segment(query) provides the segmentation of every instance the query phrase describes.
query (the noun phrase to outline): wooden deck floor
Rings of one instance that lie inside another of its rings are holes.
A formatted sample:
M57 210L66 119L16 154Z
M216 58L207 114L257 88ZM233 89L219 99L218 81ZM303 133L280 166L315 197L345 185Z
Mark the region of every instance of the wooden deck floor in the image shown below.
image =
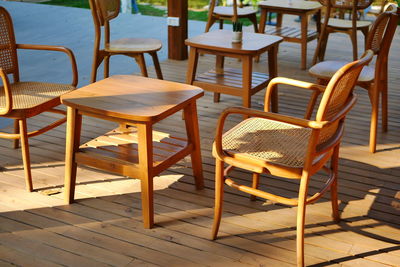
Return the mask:
M155 199L156 227L150 231L142 229L139 181L86 168L78 168L77 202L72 205L64 205L62 198L64 166L65 125L30 140L35 192L26 193L19 150L12 150L10 141L0 140L0 160L2 168L0 172L0 265L47 266L101 266L105 265L120 266L238 266L242 265L261 266L292 266L295 262L295 224L296 208L261 201L251 202L248 197L236 191L227 189L219 240L210 241L213 206L214 159L210 155L216 121L220 112L226 107L242 105L239 98L222 95L220 103L214 105L210 92L198 102L206 189L195 191L189 159L181 162L155 179ZM339 189L343 221L336 225L330 220L330 199L324 198L307 208L305 249L307 266L400 266L400 77L400 37L398 31L391 52L390 64L389 133L379 134L378 151L374 156L368 152L369 119L370 107L366 91L358 88L359 101L347 120L347 127L341 151ZM279 53L279 75L313 82L306 72L299 69L300 51L298 44L282 43ZM284 114L300 115L307 96L303 92L283 87L280 93L280 109ZM261 185L276 193L287 191L289 196L296 196L297 182L262 176ZM111 123L92 119L84 119L83 142L114 128ZM184 82L187 62L167 61L162 63L164 78ZM342 54L343 46L350 46L350 40L337 34L328 45L327 58L350 58L350 53ZM184 134L180 113L159 124L158 129L177 135ZM35 128L52 119L51 115L42 115L29 121L30 127ZM213 64L214 57L203 56L199 71L207 69ZM252 98L253 107L261 109L264 90ZM233 175L237 180L249 180L251 175L237 170ZM321 185L323 178L316 176L311 182L311 192ZM264 56L254 69L261 72L267 65ZM312 41L309 48L309 62L316 44ZM227 60L227 65L238 66L237 60ZM239 118L231 118L229 124L234 123Z

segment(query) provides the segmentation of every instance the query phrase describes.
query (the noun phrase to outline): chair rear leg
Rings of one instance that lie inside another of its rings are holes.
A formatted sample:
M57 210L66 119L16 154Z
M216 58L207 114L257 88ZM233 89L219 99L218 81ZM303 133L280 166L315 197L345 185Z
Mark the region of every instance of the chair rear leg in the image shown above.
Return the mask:
M110 56L105 56L104 59L104 78L108 78L109 76L109 68L110 60Z
M144 77L148 77L148 74L145 61L144 54L142 53L143 54L139 54L134 57L141 70L142 76Z
M104 58L104 54L98 51L94 53L94 56L92 66L91 79L91 83L94 83L96 81L97 77L97 70L99 66L102 62Z
M349 34L350 36L353 48L353 59L354 61L357 60L358 56L357 38L357 31L351 31Z
M18 120L14 120L14 133L17 134L20 132L19 129L19 124ZM19 147L19 139L14 139L13 142L13 147L14 149L18 149Z
M31 171L30 158L29 149L28 136L26 119L20 119L22 120L18 120L19 124L20 136L21 142L22 154L24 170L25 177L27 190L32 193L33 189Z
M214 218L212 232L212 238L214 241L217 237L218 232L220 224L222 212L223 199L224 189L224 162L218 159L216 159L215 172L215 197Z
M385 69L384 79L381 83L379 91L381 95L381 99L382 115L381 120L382 118L382 130L383 132L387 132L388 130L388 95L387 76L387 69ZM387 67L388 66L384 67L387 68Z
M258 33L258 26L257 19L256 15L253 15L249 17L249 19L252 23L254 28L254 32L257 33Z
M206 29L205 27L205 32L208 32L212 26L215 22L215 18L213 17L209 17L208 21L207 22Z
M163 80L163 77L161 69L158 58L157 53L158 52L153 52L149 54L152 56L153 62L155 68L156 74L158 79Z
M219 29L223 29L223 24L224 20L222 19L220 19L219 22Z

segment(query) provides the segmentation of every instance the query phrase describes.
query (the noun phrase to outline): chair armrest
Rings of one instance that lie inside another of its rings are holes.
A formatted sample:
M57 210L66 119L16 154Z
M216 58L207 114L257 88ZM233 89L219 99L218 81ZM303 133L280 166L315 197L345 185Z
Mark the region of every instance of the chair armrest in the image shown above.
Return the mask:
M72 74L73 76L71 85L75 87L77 86L78 80L78 75L76 62L75 57L72 51L69 49L65 47L61 46L39 45L27 44L17 44L17 49L21 49L40 50L57 51L65 53L69 56L72 68Z
M231 107L224 110L220 116L217 126L214 146L216 155L221 161L228 156L223 152L222 147L222 138L225 121L229 114L237 114L246 115L250 117L256 117L268 119L283 122L300 126L308 128L317 129L321 129L330 122L326 121L320 122L307 120L305 119L293 117L276 113L267 112L245 108L246 107Z
M324 91L326 87L321 85L316 84L297 80L288 78L280 77L276 77L271 80L268 85L266 91L264 105L264 111L269 112L270 110L271 97L278 84L283 84L314 91L317 95L317 96Z
M0 68L0 76L3 84L3 88L6 100L6 103L5 107L0 107L0 115L5 115L9 113L11 111L13 102L12 101L12 94L10 88L9 80L7 74L2 70L4 69Z

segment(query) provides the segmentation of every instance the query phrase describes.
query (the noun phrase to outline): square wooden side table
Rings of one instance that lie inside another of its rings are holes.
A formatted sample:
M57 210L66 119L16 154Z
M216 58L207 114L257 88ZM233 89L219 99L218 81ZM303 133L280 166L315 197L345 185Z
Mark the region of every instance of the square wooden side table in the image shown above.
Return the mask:
M61 97L61 102L67 106L67 127L65 181L65 199L67 203L73 203L76 179L77 164L82 164L141 180L141 190L143 221L145 228L151 228L154 222L153 207L153 177L157 175L186 156L191 155L193 172L197 189L203 189L203 179L199 131L197 115L196 100L205 94L203 90L194 86L161 80L129 75L119 75L110 77L66 94ZM120 127L88 142L80 146L80 136L82 120L82 115L98 118L119 123ZM152 130L154 124L183 109L187 140L157 133Z
M277 35L283 37L284 41L300 43L301 45L301 69L306 69L307 63L307 43L317 38L318 38L320 32L321 12L322 5L318 2L314 1L294 0L268 0L259 2L258 4L261 11L259 32L262 33ZM290 27L282 27L282 20L283 14L287 14L299 16L301 21L301 29ZM268 12L277 13L277 20L276 27L271 27L265 30L265 26ZM308 30L308 22L309 16L315 14L316 14L316 20L317 30Z
M243 32L243 39L241 43L232 43L232 38L233 32L226 30L219 30L208 32L186 40L185 44L190 46L190 50L186 82L200 87L205 90L214 92L214 102L218 102L221 93L242 97L243 107L251 107L251 96L266 87L271 79L277 76L277 55L279 43L283 40L281 37L256 33L247 32ZM209 54L216 55L216 68L203 74L196 75L199 54ZM268 51L268 73L253 72L253 59ZM224 57L231 57L240 59L242 62L242 69L224 68ZM272 102L272 110L277 112L277 95L275 92Z

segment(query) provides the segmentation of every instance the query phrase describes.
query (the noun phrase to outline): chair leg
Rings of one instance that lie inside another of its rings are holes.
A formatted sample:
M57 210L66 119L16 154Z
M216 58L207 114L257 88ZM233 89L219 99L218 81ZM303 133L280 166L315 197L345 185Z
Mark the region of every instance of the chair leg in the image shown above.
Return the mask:
M150 55L152 56L153 62L157 76L158 79L163 80L163 77L161 69L158 58L157 53L158 52L151 52Z
M325 53L326 53L326 49L329 37L329 31L322 40L321 47L320 52L319 50L319 54L318 56L320 61L324 61Z
M104 59L104 55L103 54L98 52L99 51L95 51L93 58L92 68L91 77L91 83L94 83L96 81L97 75L97 70L99 66L103 60Z
M306 202L307 198L308 186L309 176L303 172L300 185L298 200L297 220L296 235L297 258L297 266L304 266L304 232L305 222Z
M222 19L220 19L219 22L219 29L223 29L223 24L224 20Z
M205 27L205 32L208 32L212 26L215 22L215 18L213 17L209 17L208 21L207 22L206 29Z
M21 142L22 154L24 170L25 177L27 190L30 192L34 191L33 190L32 179L31 171L30 158L29 150L28 135L26 119L17 120L19 121L20 136Z
M371 106L372 112L371 110L370 129L369 149L371 153L375 153L376 151L377 127L378 128L379 106L379 98L380 94L379 90L378 83L373 83L373 85L368 89L369 99L370 97Z
M109 66L110 56L105 56L104 59L104 78L108 78L109 76Z
M252 188L257 189L258 189L259 185L260 174L258 173L253 173L253 175ZM256 200L256 196L254 195L250 195L250 199L251 201L255 201Z
M254 31L256 33L258 33L258 27L257 18L255 14L254 15L249 17L248 19L253 23Z
M19 129L19 121L15 119L14 122L14 133L17 134L20 132ZM14 139L13 142L13 147L14 149L18 149L19 147L19 139Z
M339 145L337 145L334 150L332 157L331 163L331 167L332 175L334 175L334 180L330 188L331 192L332 216L333 219L337 224L340 220L340 218L338 206L338 192L337 188L338 172L339 151Z
M357 60L358 56L357 39L357 31L351 31L350 36L353 48L353 60Z
M381 109L382 113L381 117L382 121L382 130L383 132L387 132L388 130L388 88L387 83L388 85L387 78L387 66L385 66L384 75L383 73L384 78L379 87L379 91L381 95Z
M224 188L224 162L218 159L216 159L216 163L215 180L215 202L214 215L214 219L212 231L212 239L215 240L217 236L220 224L221 219L222 211Z
M135 56L135 59L141 70L142 76L144 77L148 77L147 69L146 66L145 59L143 54L138 54L140 55Z

